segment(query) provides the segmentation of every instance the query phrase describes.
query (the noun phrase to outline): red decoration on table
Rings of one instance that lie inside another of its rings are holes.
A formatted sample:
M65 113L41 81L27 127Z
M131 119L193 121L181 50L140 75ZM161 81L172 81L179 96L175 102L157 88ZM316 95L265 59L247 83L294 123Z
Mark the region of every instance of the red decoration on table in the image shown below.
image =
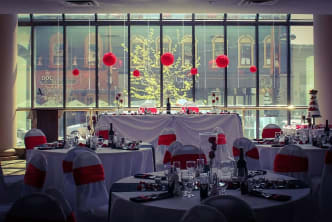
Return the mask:
M191 70L191 74L194 75L196 75L198 72L197 68L192 68Z
M218 67L223 68L227 67L229 63L229 60L227 56L225 55L219 55L216 59L216 63Z
M140 75L140 71L136 69L136 70L133 71L133 76L135 77L139 77Z
M219 97L216 97L216 101L220 100L219 99Z
M172 53L166 52L168 53L164 53L161 57L161 63L166 66L172 65L174 61L174 57Z
M112 66L116 63L117 59L115 55L113 53L109 52L109 53L104 54L103 59L103 63L107 66Z
M76 68L72 70L72 74L75 76L78 76L79 74L79 69Z
M257 70L256 65L255 67L254 65L250 67L250 71L251 73L255 73Z
M213 105L215 102L215 100L212 100Z

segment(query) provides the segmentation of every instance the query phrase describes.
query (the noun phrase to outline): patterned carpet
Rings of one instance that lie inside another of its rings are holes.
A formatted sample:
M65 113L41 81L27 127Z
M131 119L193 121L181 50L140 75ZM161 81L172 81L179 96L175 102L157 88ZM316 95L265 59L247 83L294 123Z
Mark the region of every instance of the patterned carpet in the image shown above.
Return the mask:
M4 175L7 176L12 175L10 176L19 175L23 175L25 174L26 162L25 160L11 160L9 161L2 161L0 162L2 169Z

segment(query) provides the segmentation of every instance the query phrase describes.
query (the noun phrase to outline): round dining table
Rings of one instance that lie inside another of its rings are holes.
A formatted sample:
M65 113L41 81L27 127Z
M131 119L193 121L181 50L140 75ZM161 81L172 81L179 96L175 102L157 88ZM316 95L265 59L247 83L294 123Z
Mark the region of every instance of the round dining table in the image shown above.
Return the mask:
M137 174L138 173L142 173L154 171L153 156L153 151L152 147L150 148L141 148L138 150L126 150L106 148L99 148L95 151L102 163L104 168L106 185L109 191L111 184L120 179L126 177ZM62 163L69 149L56 149L44 150L34 149L31 155L37 152L42 153L46 158L48 164L44 188L52 188L61 189L63 185L63 172Z
M131 201L130 198L145 195L159 193L150 191L142 192L137 191L128 192L125 190L121 190L121 192L111 192L111 199L112 204L111 211L111 221L115 222L119 221L124 222L148 222L152 221L165 222L180 222L183 215L187 210L196 205L201 204L199 191L195 191L191 192L196 196L190 198L179 196L161 200L139 203ZM267 193L288 195L292 198L287 201L282 201L270 200L254 196L246 195L241 195L240 189L234 190L226 190L226 195L229 195L237 197L245 201L252 209L256 218L256 222L266 222L264 221L280 222L311 221L312 215L312 207L310 204L310 188L305 188L301 189L268 189L263 191ZM128 177L115 182L124 186L131 183L138 183L142 181L147 182L153 182L132 177ZM286 180L295 179L290 177L276 174L270 171L268 171L264 178L276 180ZM156 173L162 174L160 171ZM257 178L261 176L256 176Z

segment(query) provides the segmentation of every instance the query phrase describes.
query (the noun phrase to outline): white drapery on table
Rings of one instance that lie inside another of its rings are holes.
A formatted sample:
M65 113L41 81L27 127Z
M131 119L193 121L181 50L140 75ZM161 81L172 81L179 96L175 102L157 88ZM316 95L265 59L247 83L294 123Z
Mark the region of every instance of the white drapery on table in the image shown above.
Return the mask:
M184 213L193 206L200 204L200 196L198 191L193 191L195 196L191 198L181 197L175 197L163 200L154 201L143 203L136 203L129 200L129 198L156 193L157 192L112 192L112 209L116 207L116 210L111 211L111 221L132 222L148 222L152 221L165 222L179 222ZM264 191L268 193L290 195L292 199L286 202L269 200L248 195L241 195L240 190L227 190L225 194L235 196L245 201L253 209L257 222L264 222L268 221L275 222L295 222L299 221L306 222L312 221L312 209L310 203L310 188L303 189L288 189L266 190ZM272 180L281 179L289 180L293 178L268 172L264 177ZM118 183L138 183L143 180L129 177L116 182Z
M108 191L112 183L122 178L134 175L138 173L144 173L153 171L153 156L151 148L140 148L140 150L131 151L119 150L107 148L98 148L96 152L100 159L103 165L105 174L105 181L108 189ZM41 150L36 149L32 151L32 156L37 152L42 153L46 158L48 163L48 167L46 175L45 188L55 188L57 189L62 188L64 176L63 171L62 163L69 149Z
M308 144L303 145L299 144L296 145L299 146L303 149L307 156L309 161L308 168L308 173L309 177L321 176L324 165L324 160L327 149L318 148ZM256 145L259 151L260 155L260 162L262 169L266 169L273 170L273 166L275 157L282 147L272 147L272 145Z
M158 144L158 137L164 128L174 128L176 135L178 141L185 145L194 145L198 147L200 143L199 138L199 132L211 132L217 127L222 128L227 138L227 148L230 154L232 151L232 146L235 139L243 136L242 124L240 117L236 114L206 114L204 115L101 115L97 123L96 128L101 127L107 127L111 123L113 124L113 128L117 135L131 139L144 141L150 143L155 147L156 153L158 153L157 142Z

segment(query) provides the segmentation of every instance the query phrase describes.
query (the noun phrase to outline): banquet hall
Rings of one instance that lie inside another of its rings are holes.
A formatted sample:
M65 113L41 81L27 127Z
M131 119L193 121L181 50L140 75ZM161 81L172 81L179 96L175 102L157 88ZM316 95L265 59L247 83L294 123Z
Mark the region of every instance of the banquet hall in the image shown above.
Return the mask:
M13 0L4 2L0 8L0 50L3 54L0 60L0 91L4 103L0 111L0 222L22 221L113 221L176 221L180 222L217 221L256 221L319 222L331 221L332 179L332 107L330 97L331 43L332 3L325 1L249 0L209 1L139 0L109 1L104 0Z

